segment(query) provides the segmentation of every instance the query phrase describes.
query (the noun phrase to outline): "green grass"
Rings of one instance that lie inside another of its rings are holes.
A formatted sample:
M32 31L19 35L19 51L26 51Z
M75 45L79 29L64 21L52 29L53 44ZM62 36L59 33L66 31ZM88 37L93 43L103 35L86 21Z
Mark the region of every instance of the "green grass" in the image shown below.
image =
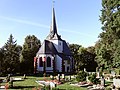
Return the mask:
M39 86L35 81L40 79L41 78L31 77L30 76L28 77L24 80L22 81L18 81L14 82L14 89L20 88L23 89L24 88L25 89L29 88L30 90L30 88L39 87Z
M62 90L87 90L87 88L78 87L76 86L72 86L68 83L64 83L66 84L62 84L56 87Z
M22 81L15 81L13 84L13 88L8 90L40 90L37 88L41 88L41 86L37 83L34 81L39 80L44 80L44 78L42 77L26 76L28 77L24 80ZM57 85L57 88L59 88L59 90L87 90L87 88L78 87L72 86L69 84L71 82L67 82L67 83L59 85ZM21 77L22 79L22 76L16 76L14 77L19 77L20 78ZM2 83L2 85L5 85L5 83ZM46 77L47 81L49 78Z

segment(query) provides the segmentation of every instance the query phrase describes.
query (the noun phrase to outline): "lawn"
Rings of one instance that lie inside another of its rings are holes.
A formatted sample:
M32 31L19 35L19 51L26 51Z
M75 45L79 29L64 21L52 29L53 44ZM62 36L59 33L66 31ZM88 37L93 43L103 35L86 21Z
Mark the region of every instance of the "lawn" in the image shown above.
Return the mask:
M62 84L56 87L62 90L87 90L87 88L78 87L76 86L72 86L68 83L64 83L66 84Z
M41 80L45 79L42 77L26 76L28 77L24 80L22 81L16 81L12 84L15 86L11 89L8 90L37 90L37 88L41 88L42 87L35 82L37 80ZM57 84L57 88L59 88L59 90L88 90L85 88L78 87L70 86L69 82L64 84L58 85ZM16 76L20 78L22 76ZM50 78L45 78L47 79L48 79ZM4 84L6 83L1 83Z

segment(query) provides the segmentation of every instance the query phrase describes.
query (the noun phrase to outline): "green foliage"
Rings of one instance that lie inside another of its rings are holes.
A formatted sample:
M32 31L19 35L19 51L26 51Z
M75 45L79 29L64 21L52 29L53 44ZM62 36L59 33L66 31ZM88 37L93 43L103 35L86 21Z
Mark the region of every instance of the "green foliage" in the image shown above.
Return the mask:
M88 77L88 78L92 83L97 84L98 83L98 79L96 78L96 74L90 74Z
M79 82L86 81L86 79L87 73L83 71L79 71L77 74L76 80Z
M103 66L103 69L109 69L116 68L120 67L120 49L119 51L120 47L120 1L118 0L102 0L102 8L101 12L102 11L100 19L103 25L102 28L103 32L99 35L100 39L96 44L95 47L96 48L96 52L97 56L96 55L96 60L99 64L99 67Z
M95 55L94 51L94 47L90 47L86 48L80 47L78 51L79 59L79 66L77 66L81 68L81 66L83 70L85 67L87 71L96 71L97 64L94 60L96 55Z
M79 71L79 67L78 67L80 63L78 62L80 62L79 59L78 55L78 51L81 46L77 44L70 44L70 46L69 46L71 51L73 55L74 60L75 70L74 71L78 72Z
M71 44L70 47L70 49L73 54L75 69L75 71L78 72L81 70L83 70L85 67L87 70L88 71L95 71L97 64L94 59L95 59L96 54L95 53L95 49L96 48L92 47L85 48L79 45L75 44Z
M15 73L19 71L19 62L20 64L19 58L20 52L22 47L17 45L16 41L14 41L14 39L12 35L11 33L9 40L8 38L7 43L6 42L1 51L1 53L2 53L0 57L1 57L2 61L1 65L2 69L1 67L2 71L1 69L2 73L7 73L5 74L10 73Z
M116 75L120 75L120 68L116 68L115 71Z
M22 51L20 58L21 62L21 72L24 73L33 73L34 67L33 65L34 61L34 56L35 58L37 51L38 53L39 48L41 45L40 40L36 39L38 38L33 35L32 36L30 35L26 37L25 40Z

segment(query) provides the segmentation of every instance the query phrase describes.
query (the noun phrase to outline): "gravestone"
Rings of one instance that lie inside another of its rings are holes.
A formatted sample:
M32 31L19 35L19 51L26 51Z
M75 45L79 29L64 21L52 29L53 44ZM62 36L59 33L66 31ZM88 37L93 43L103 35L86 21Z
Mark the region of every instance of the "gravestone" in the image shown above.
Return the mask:
M100 72L95 73L97 74L96 77L96 78L100 78Z
M53 80L54 78L54 76L52 75L50 75L50 79Z
M62 79L65 79L65 74L62 74Z
M8 74L7 78L6 76L6 81L9 82L10 80L10 76L12 75Z
M50 82L50 86L51 90L53 90L51 89L56 87L56 84L52 82Z
M24 74L23 79L26 79L26 74Z
M105 80L103 76L101 79L101 86L105 86Z
M60 80L60 74L58 74L57 79L59 82Z
M86 69L87 68L84 68L84 72L87 72Z
M69 78L70 81L71 79L71 75L70 74L68 78Z
M9 83L10 87L13 87L13 78L11 76Z
M115 71L111 71L112 76L115 77Z

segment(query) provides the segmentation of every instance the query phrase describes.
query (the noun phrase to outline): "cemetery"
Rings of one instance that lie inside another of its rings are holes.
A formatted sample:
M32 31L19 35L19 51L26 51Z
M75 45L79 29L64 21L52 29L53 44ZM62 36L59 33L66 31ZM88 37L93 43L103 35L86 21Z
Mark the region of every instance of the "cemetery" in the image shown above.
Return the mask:
M40 40L34 35L28 35L25 39L23 46L17 45L16 40L14 42L14 38L12 34L11 33L9 38L3 47L0 48L0 90L120 90L120 1L118 0L106 0L102 0L102 8L101 12L100 20L103 26L100 28L104 31L100 33L98 42L96 41L94 46L84 47L82 45L76 44L70 44L59 35L58 32L55 13L54 4L54 0L53 0L52 17L52 21L50 27L49 33L43 41L41 44ZM3 20L13 21L33 26L42 27L48 29L48 26L44 25L40 25L36 23L8 18L3 17ZM71 32L72 34L69 38L70 38L77 36L73 34L80 34L77 31L77 33L73 31L68 31L65 33ZM76 22L72 22L72 24L76 24ZM86 22L88 21L83 20ZM37 36L37 31L36 34Z
M49 75L49 74L45 77L41 76L37 77L39 76L29 76L25 75L21 76L15 76L9 75L5 77L0 77L0 88L3 89L8 89L12 90L21 89L26 89L24 90L30 89L37 90L37 88L45 90L69 90L69 89L71 90L119 90L120 88L120 78L119 78L120 76L112 73L108 74L109 73L104 73L104 75L99 75L98 73L94 72L92 73L81 71L80 74L75 75L71 75L59 74L57 76ZM66 88L70 88L68 89ZM98 75L100 76L97 76Z

